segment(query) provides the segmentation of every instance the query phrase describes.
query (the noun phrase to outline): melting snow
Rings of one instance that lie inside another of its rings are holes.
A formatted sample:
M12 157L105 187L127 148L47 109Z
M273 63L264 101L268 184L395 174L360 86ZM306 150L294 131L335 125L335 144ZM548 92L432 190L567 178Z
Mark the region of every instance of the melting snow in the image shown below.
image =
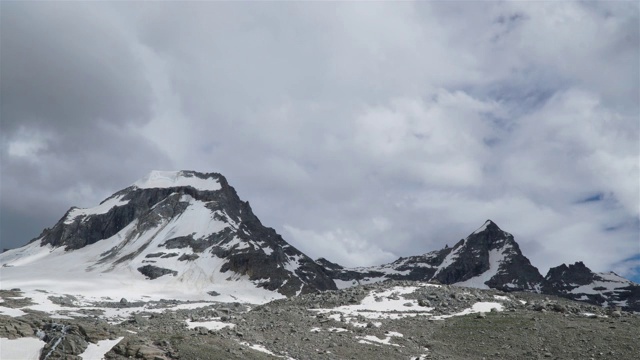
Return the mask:
M462 311L454 314L446 315L434 316L433 319L439 320L449 318L455 316L461 316L476 313L484 312L488 312L492 310L492 309L496 309L496 311L503 311L503 305L499 303L493 302L476 302L473 306Z
M339 306L340 307L325 309L308 309L311 311L323 314L329 314L328 317L336 321L345 322L357 327L364 327L368 324L356 322L357 317L363 317L369 319L398 319L407 317L424 316L428 316L432 319L437 320L441 320L455 316L461 316L474 313L484 312L488 312L494 309L497 311L503 311L503 304L495 302L477 302L471 307L454 314L433 316L431 312L435 309L431 307L422 307L418 305L416 300L403 298L403 295L410 294L418 290L417 286L397 286L391 289L383 291L371 291L359 304ZM430 284L421 284L421 286L439 286ZM373 325L379 327L382 323L373 323ZM505 297L499 297L498 300L509 299ZM310 330L313 331L319 331L318 327Z
M26 337L24 338L14 339L0 338L0 346L2 358L3 359L38 360L42 349L44 348L45 342L39 339L30 337Z
M390 331L386 333L387 336L383 339L381 339L376 336L369 335L363 336L356 336L356 339L361 339L357 342L365 344L373 344L371 343L379 344L395 346L401 346L397 344L391 343L391 339L394 337L403 337L403 334L396 332Z
M285 358L288 360L296 360L292 358L287 356L281 356L274 353L262 345L256 344L251 344L247 342L239 342L240 344L248 347L254 350L261 352L280 358Z
M434 278L444 269L445 269L455 261L458 257L458 253L461 249L465 247L466 243L466 239L465 239L462 245L455 249L450 252L445 258L442 262L437 271L434 273L433 278Z
M193 329L197 327L204 327L210 330L220 330L224 328L233 328L237 325L231 323L227 323L219 321L214 320L208 321L193 321L187 320L186 323L187 321L188 328Z
M120 337L113 340L102 340L95 344L90 343L87 348L83 353L79 355L83 360L91 360L104 359L104 355L108 352L125 337Z
M27 314L25 312L19 309L4 307L0 307L0 315L4 315L12 317L19 317Z

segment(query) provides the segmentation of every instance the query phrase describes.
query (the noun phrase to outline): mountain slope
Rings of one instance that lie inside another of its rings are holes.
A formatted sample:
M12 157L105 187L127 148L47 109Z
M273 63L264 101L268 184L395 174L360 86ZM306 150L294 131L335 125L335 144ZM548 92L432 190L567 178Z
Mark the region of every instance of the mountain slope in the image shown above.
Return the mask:
M289 244L271 228L265 227L253 213L248 202L241 201L236 192L222 175L215 173L204 174L191 171L166 172L154 171L144 178L117 192L95 207L88 209L71 208L51 229L46 229L26 246L0 254L3 290L13 288L47 289L62 294L92 294L98 297L167 297L177 299L211 299L225 301L243 300L256 303L276 298L390 280L405 280L442 283L475 288L544 293L605 306L618 306L640 312L640 286L614 274L595 274L582 263L552 268L544 278L522 253L513 236L501 229L491 220L453 246L420 255L400 258L392 263L362 268L346 268L325 259L314 261Z
M421 255L401 258L390 264L364 268L346 269L327 266L328 261L324 259L317 262L328 268L340 286L347 286L354 282L364 283L380 281L386 279L424 281L437 281L444 284L451 284L479 288L493 288L508 291L534 291L540 288L544 280L537 270L521 252L512 235L502 230L489 219L484 225L466 238L461 240L452 248L447 247Z
M581 262L578 262L568 266L564 264L550 269L545 278L545 286L543 290L544 293L557 295L574 300L584 301L603 306L616 306L627 309L634 309L640 312L640 285L634 283L612 272L606 273L594 273Z
M340 288L389 280L405 280L441 283L483 289L491 288L506 291L526 291L554 295L604 306L618 306L627 310L640 311L640 286L613 273L598 274L593 272L580 262L569 266L563 265L550 269L545 278L539 272L522 253L513 236L502 230L489 219L483 226L451 247L447 247L421 255L400 258L392 263L377 266L354 268L344 268L325 259L319 259L315 262L326 268Z
M52 229L45 229L41 235L22 248L8 251L0 255L0 263L3 267L3 282L13 279L24 279L24 274L31 274L31 278L49 278L53 281L60 281L66 277L100 277L103 284L107 279L133 287L140 286L148 291L161 291L173 289L190 293L231 294L247 293L252 297L257 294L264 298L293 295L336 288L322 267L301 252L284 241L273 229L265 227L253 213L248 202L241 201L234 190L222 175L214 173L204 174L191 171L167 172L154 171L144 178L113 195L94 208L86 209L71 208ZM267 292L254 291L261 288Z

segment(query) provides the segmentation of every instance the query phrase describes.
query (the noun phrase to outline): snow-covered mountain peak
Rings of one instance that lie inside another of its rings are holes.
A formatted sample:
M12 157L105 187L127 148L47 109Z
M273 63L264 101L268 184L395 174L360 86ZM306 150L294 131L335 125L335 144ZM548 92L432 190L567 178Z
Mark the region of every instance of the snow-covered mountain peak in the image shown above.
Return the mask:
M249 203L241 200L233 188L222 175L214 173L200 173L193 171L154 171L133 185L117 192L97 206L87 209L71 208L55 226L45 230L27 246L0 254L0 266L3 266L3 280L24 281L24 274L41 279L48 279L50 284L57 284L83 273L88 288L95 285L91 280L97 276L101 279L155 292L166 288L179 293L193 293L195 297L228 296L243 297L255 290L265 299L336 288L335 284L323 271L322 267L282 239L273 229L265 227L253 213Z
M162 171L154 170L144 177L131 185L139 189L157 188L161 188L182 187L189 186L201 191L213 191L220 190L221 186L219 180L221 175L213 173L201 173L193 171L188 171L184 170L178 171Z

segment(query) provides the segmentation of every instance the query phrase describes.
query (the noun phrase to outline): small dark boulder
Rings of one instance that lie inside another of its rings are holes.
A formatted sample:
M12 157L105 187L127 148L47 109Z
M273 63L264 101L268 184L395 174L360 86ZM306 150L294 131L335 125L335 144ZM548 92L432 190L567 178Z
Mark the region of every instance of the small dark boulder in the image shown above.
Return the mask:
M137 269L138 271L152 280L157 278L168 274L172 274L173 276L177 276L177 271L172 270L151 265L146 265Z

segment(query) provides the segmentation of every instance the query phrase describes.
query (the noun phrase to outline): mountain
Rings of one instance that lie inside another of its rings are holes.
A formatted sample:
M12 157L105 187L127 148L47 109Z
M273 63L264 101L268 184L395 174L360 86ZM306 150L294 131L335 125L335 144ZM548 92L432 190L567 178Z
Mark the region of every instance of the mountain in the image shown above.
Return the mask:
M543 289L543 293L557 295L574 300L587 302L604 306L618 306L622 308L640 311L640 285L634 283L612 272L604 273L594 273L581 262L577 262L568 266L564 264L550 269L545 278L545 285Z
M391 279L395 280L434 281L444 284L453 284L484 289L491 288L509 291L538 291L545 280L538 271L522 253L512 235L502 230L493 221L489 220L482 226L467 237L461 240L452 247L448 247L417 256L403 257L389 264L379 266L349 269L327 265L329 261L325 259L316 262L328 269L341 288L355 283L368 283Z
M95 207L87 209L72 208L52 227L23 247L0 254L3 289L28 286L33 289L52 289L59 293L92 295L96 297L161 297L185 299L201 299L205 297L221 301L243 301L260 303L277 298L391 280L430 282L483 289L495 289L508 292L521 291L554 295L604 306L619 306L625 309L640 311L640 286L613 273L596 274L580 263L552 268L544 278L522 252L513 235L502 230L491 220L453 246L416 256L403 257L391 263L372 267L346 268L325 259L313 260L289 244L271 228L265 227L253 213L249 203L241 200L222 174L188 171L154 172L111 196Z
M640 311L640 286L613 273L599 274L592 272L581 262L569 266L563 265L550 269L545 278L521 251L512 234L502 230L492 220L487 220L481 227L453 246L416 256L402 257L392 263L371 267L345 268L323 258L316 260L317 264L323 266L333 278L339 288L390 280L403 280L431 282L484 289L496 289L508 292L522 291L554 295L604 306L617 306L630 310Z
M69 284L72 279L86 289L100 281L99 287L129 288L134 293L138 292L206 294L268 299L325 290L335 289L334 283L322 267L287 242L271 228L265 227L253 213L248 202L241 201L236 192L221 174L189 171L166 172L154 171L144 178L117 192L95 207L87 209L72 208L50 229L46 229L25 247L8 251L0 255L4 282L40 282L39 286L46 287L48 283Z

